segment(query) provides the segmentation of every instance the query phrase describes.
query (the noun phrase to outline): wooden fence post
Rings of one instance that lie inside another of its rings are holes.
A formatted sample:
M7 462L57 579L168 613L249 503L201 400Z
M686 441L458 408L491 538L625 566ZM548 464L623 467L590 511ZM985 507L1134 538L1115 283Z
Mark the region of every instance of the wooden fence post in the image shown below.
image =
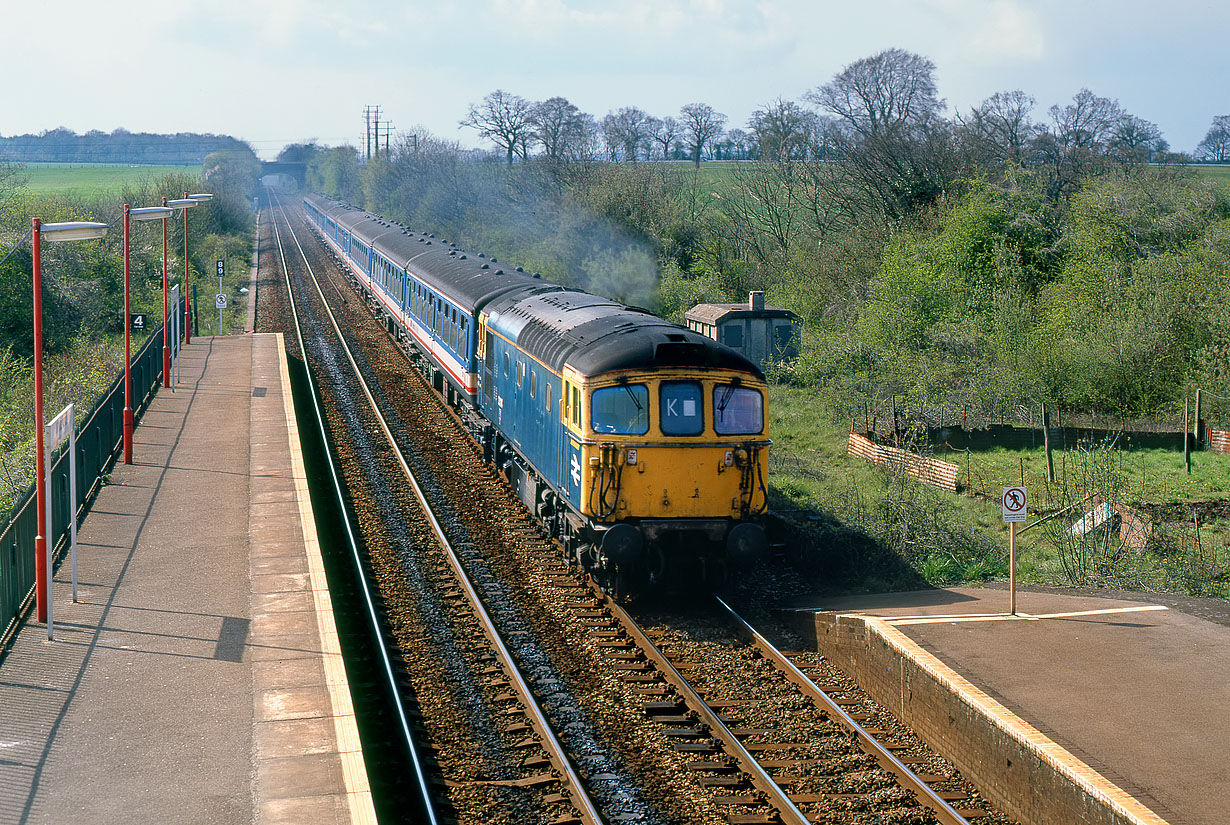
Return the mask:
M1050 415L1044 400L1041 405L1041 412L1047 473L1048 482L1053 483L1055 479L1050 433Z
M1186 474L1190 475L1191 471L1191 461L1189 443L1189 402L1185 398L1183 437L1183 454Z
M1201 417L1202 395L1202 390L1198 388L1196 391L1194 414L1194 419L1192 429L1194 447L1198 449L1201 444Z

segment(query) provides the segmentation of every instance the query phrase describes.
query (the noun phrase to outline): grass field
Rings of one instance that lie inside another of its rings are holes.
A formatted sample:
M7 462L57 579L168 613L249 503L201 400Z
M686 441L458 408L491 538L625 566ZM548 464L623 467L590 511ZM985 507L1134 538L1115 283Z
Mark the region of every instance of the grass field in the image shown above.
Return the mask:
M1230 188L1230 166L1199 166L1194 167L1200 175L1219 182L1226 188Z
M199 177L202 171L202 166L122 166L42 163L22 165L20 174L28 180L28 188L35 193L61 193L104 194L117 192L129 183L174 173L184 173Z
M770 486L771 506L780 512L804 510L835 520L888 546L910 562L919 575L934 584L983 581L1006 576L1007 532L997 499L1002 487L1020 483L1022 472L1030 494L1031 523L1059 500L1048 500L1043 450L992 450L969 455L973 489L954 495L898 478L847 454L848 423L831 422L824 400L815 390L773 385L770 400ZM1119 582L1133 585L1128 589L1155 589L1223 596L1230 590L1230 524L1206 506L1198 531L1192 524L1157 524L1171 550L1132 555ZM1125 502L1133 504L1174 504L1174 512L1186 514L1200 502L1224 501L1230 494L1230 457L1204 452L1193 453L1191 476L1184 472L1181 452L1138 448L1117 453L1113 461ZM1020 535L1018 576L1024 582L1052 585L1073 584L1055 541L1055 530L1044 528ZM1073 449L1055 452L1056 473L1078 487L1081 475L1100 460ZM841 531L830 528L822 542L826 553L841 555ZM961 465L960 483L966 485L966 455L947 453L938 457ZM1080 518L1078 513L1052 523L1065 529Z

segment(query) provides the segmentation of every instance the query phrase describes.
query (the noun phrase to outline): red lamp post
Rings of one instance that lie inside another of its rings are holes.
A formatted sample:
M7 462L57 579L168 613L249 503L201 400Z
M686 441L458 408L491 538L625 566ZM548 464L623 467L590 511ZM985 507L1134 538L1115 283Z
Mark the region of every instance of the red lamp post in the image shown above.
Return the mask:
M197 206L199 202L196 198L190 197L186 191L183 198L164 202L168 207L182 210L183 216L184 266L185 271L184 280L184 325L183 342L188 345L191 341L191 300L188 288L189 280L188 241L187 230L188 226L187 209ZM169 359L169 354L163 358Z
M104 223L88 222L71 222L43 224L39 218L33 218L33 312L36 447L36 515L37 531L35 541L36 569L36 601L37 621L47 623L50 589L49 560L47 543L48 521L47 517L48 501L45 479L46 467L43 406L43 382L41 242L44 236L49 241L68 241L94 239L104 237L109 227Z
M123 441L124 464L133 464L133 437L134 415L132 404L131 358L130 347L131 341L130 270L130 219L141 221L163 219L172 214L172 210L164 206L131 209L129 205L125 203L123 214L124 308L124 331L125 353L124 382Z

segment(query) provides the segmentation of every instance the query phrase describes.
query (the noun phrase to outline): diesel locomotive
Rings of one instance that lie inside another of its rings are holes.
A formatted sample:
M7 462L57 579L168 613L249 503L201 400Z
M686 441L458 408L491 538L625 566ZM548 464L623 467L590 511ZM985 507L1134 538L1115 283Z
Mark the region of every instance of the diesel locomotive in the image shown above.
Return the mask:
M542 280L482 254L471 254L431 234L421 234L340 201L314 194L303 199L306 214L434 386L457 411L491 463L501 470L520 498L572 560L609 588L626 592L679 576L701 576L716 587L731 570L762 554L767 542L758 518L767 508L767 394L763 371L740 354L696 332L610 300Z

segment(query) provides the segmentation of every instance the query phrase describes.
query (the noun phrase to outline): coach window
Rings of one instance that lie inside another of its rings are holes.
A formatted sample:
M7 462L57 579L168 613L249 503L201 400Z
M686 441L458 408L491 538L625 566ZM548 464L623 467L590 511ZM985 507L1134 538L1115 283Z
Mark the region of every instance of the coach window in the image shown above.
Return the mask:
M624 384L595 390L591 396L591 424L594 431L600 433L639 435L647 433L649 428L648 405L649 397L648 388L643 384Z
M715 432L720 435L749 435L763 433L763 398L759 391L726 384L719 384L713 388L713 411Z
M659 419L662 433L667 436L694 436L704 432L703 396L701 385L695 382L663 382L659 388Z

